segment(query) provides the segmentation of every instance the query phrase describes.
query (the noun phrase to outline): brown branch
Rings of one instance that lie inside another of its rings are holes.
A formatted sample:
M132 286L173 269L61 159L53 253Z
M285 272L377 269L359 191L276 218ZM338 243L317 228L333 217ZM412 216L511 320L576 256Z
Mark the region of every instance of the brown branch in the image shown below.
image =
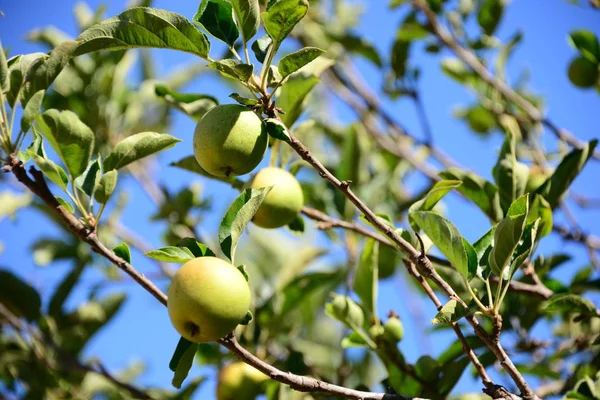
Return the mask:
M436 272L430 259L423 255L404 239L392 228L380 220L376 215L361 199L357 197L351 189L336 177L318 160L312 154L305 145L294 136L290 135L289 145L299 154L301 158L313 166L318 172L320 176L328 181L333 185L360 211L364 214L366 220L386 236L400 249L406 254L408 259L417 266L426 277L430 279L452 299L459 301L468 310L467 304L459 297L451 286ZM522 396L526 399L532 399L536 398L535 394L512 362L500 343L493 340L481 326L474 316L469 315L465 317L475 332L490 349L521 391ZM272 117L278 118L277 111L273 107L269 111Z
M334 228L340 228L352 231L377 241L381 244L389 247L396 248L391 242L383 236L364 227L358 223L345 221L334 218L318 210L306 206L302 208L302 214L315 221L319 222L316 228L324 230ZM525 294L545 299L549 298L555 293L540 282L536 282L536 284L530 284L517 281L510 281L509 288L510 292ZM430 255L428 257L433 264L448 268L454 268L448 260L436 256ZM497 282L499 278L492 276L492 282Z
M477 356L469 345L456 322L452 322L451 326L461 343L463 350L474 366L481 377L484 385L486 393L490 394L496 386L491 380L484 367L479 360ZM412 262L408 261L404 261L404 264L407 270L421 285L429 297L435 305L439 312L443 306L442 304L429 284L419 273Z
M523 110L532 121L536 122L540 122L548 128L562 141L575 148L581 149L584 145L579 139L566 130L560 128L547 118L543 116L542 112L526 99L515 91L502 80L493 75L479 60L475 54L458 43L452 35L439 21L436 15L430 8L425 0L413 0L413 4L425 14L433 32L443 44L450 49L483 80L489 85L494 88L507 99ZM600 160L600 152L596 150L593 154L593 157Z
M22 334L25 333L29 336L34 338L39 342L51 348L57 354L60 365L55 365L54 360L50 360L45 358L42 360L45 364L53 369L58 369L59 366L68 371L75 369L84 372L89 372L101 375L116 386L130 393L135 399L153 399L150 395L128 383L121 381L113 376L100 362L95 361L96 368L90 365L84 364L74 357L62 351L52 339L42 334L39 330L32 326L24 323L7 308L0 304L0 315L18 332ZM32 349L38 358L45 357L41 354L38 354Z
M133 247L137 249L141 252L146 253L151 250L149 244L145 242L143 238L140 237L130 229L119 221L109 220L107 226L119 237ZM174 273L173 269L165 262L154 260L161 272L166 277L172 277Z
M262 372L271 378L285 384L298 391L305 392L318 392L330 394L336 396L341 396L348 399L363 400L403 400L411 398L399 395L366 392L345 388L309 377L301 376L281 371L256 357L241 346L233 335L229 335L218 342L226 347L240 359ZM421 400L418 398L412 398L415 400Z
M69 230L76 234L81 240L89 244L95 252L99 254L124 271L165 306L167 305L167 296L142 274L137 271L132 265L116 255L103 244L99 240L95 232L86 227L78 219L59 204L48 187L41 172L31 167L30 172L34 179L32 180L27 173L21 161L12 155L7 169L13 173L18 181L22 183L42 200L58 214ZM232 335L217 341L233 353L242 361L265 373L273 379L289 386L296 390L306 392L320 392L355 400L407 400L412 398L399 395L358 391L335 385L309 377L305 377L282 371L264 362L242 347Z

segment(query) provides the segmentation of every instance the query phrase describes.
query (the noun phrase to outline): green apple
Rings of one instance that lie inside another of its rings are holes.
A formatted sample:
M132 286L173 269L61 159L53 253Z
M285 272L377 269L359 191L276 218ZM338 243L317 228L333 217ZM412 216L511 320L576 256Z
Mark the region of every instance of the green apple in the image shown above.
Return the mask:
M384 339L391 343L395 344L401 341L404 335L402 322L400 320L397 316L391 316L385 323L383 326L384 329L383 334Z
M214 107L204 115L195 128L193 144L195 158L203 169L213 175L221 177L227 177L235 175L243 175L252 171L261 161L265 153L268 142L268 135L261 120L258 115L246 107L240 105L229 104Z
M581 88L587 88L592 87L597 84L599 77L599 68L598 64L591 61L584 57L578 57L571 62L568 71L569 78L574 85Z
M222 368L219 373L217 385L217 400L254 400L262 391L262 383L268 379L267 376L253 367L243 362L234 362Z
M249 286L243 274L235 267L227 262L215 257L200 257L187 262L175 273L168 290L168 310L171 321L176 330L185 338L194 342L204 342L215 341L227 335L244 319L250 306L251 296Z
M252 221L257 225L264 228L276 228L284 226L293 221L299 213L304 203L304 198L301 186L295 177L290 173L281 168L269 167L261 170L256 174L250 183L250 187L255 188L259 188L269 186L273 187L259 208Z

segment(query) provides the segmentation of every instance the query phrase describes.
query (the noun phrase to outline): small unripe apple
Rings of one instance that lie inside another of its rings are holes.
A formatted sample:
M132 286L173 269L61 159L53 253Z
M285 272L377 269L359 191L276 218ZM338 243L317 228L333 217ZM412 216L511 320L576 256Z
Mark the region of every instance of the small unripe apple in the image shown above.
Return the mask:
M268 379L267 376L253 367L243 362L233 362L220 370L218 378L217 389L217 400L254 400L262 391L262 383Z
M568 71L568 75L571 82L576 86L582 88L587 88L592 87L597 84L599 77L599 71L598 64L591 61L584 57L578 57L571 62Z
M235 267L227 262L215 257L199 257L185 263L175 274L168 289L168 299L167 303L170 319L176 330L185 338L193 342L204 342L215 341L227 335L244 319L250 306L251 296L249 286L243 274Z
M400 320L397 316L391 316L385 323L383 326L384 330L383 335L386 340L391 343L395 344L401 341L404 335L402 322Z
M295 177L290 173L283 169L272 167L268 167L259 171L254 177L250 183L250 187L255 188L259 188L269 186L273 186L256 213L252 221L257 225L264 228L276 228L284 226L293 221L299 213L304 203L304 198L301 186Z
M241 175L251 172L261 161L266 151L268 140L268 135L259 116L245 106L230 104L216 106L204 115L195 128L193 144L195 157L201 167L211 174L220 177L227 177L235 175Z

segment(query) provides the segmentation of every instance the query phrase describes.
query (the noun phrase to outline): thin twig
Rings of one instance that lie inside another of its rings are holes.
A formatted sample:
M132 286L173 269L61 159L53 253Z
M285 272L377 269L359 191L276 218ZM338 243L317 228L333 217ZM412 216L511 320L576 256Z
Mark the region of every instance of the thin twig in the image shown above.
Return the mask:
M560 128L547 118L543 116L542 112L526 99L519 94L503 81L491 73L479 60L475 54L458 43L451 34L439 21L436 15L430 8L425 0L413 0L413 4L425 14L429 22L432 32L467 65L484 81L495 89L507 99L523 110L532 121L536 122L540 122L548 128L562 141L567 143L573 147L580 149L585 145L567 130ZM593 152L593 157L600 160L600 151Z
M320 176L328 181L349 200L354 204L356 208L364 214L366 220L386 236L400 249L406 254L408 259L413 263L430 279L434 281L437 286L447 294L449 298L457 300L468 310L467 304L459 297L451 286L436 272L430 259L423 255L404 239L391 227L380 220L376 215L361 199L356 196L347 183L341 181L335 176L318 160L312 154L308 148L293 135L290 135L289 145L299 154L301 158L313 166L318 172ZM521 391L521 395L526 399L536 399L535 394L512 362L500 343L493 340L483 328L475 317L467 314L466 319L473 328L475 332L490 349ZM269 111L271 117L278 118L278 113L274 108Z

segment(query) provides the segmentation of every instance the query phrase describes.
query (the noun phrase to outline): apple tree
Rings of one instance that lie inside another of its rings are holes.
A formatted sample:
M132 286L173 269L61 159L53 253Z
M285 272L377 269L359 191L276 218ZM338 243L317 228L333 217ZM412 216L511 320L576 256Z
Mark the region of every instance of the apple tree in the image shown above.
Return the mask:
M216 399L361 399L458 398L535 399L558 396L574 399L600 399L600 311L597 305L600 271L600 238L581 227L598 206L598 140L584 140L555 121L545 108L543 96L531 88L524 74L514 81L510 59L528 32L497 33L512 7L502 0L391 0L384 10L399 21L396 27L381 26L392 44L386 53L357 29L361 14L358 2L335 0L200 0L195 15L183 15L142 1L111 17L80 3L74 11L79 34L73 38L54 27L38 28L27 37L48 51L23 54L0 50L0 219L35 210L56 233L51 237L30 233L31 257L39 266L68 265L69 269L50 292L42 292L14 265L0 265L0 398L190 398L201 392L205 379L198 365L217 373ZM181 339L155 345L171 349L172 357L161 365L173 387L139 384L140 365L134 364L117 373L84 353L87 345L113 320L127 299L119 290L103 291L127 281L168 309L168 315L148 312L140 316L155 325L173 325ZM437 144L442 135L428 119L423 82L432 65L474 100L454 112L464 140L489 143L489 169L476 171L458 147L452 153ZM558 79L595 99L600 91L600 46L597 33L577 28L560 45L571 45L572 58ZM125 225L126 215L137 207L127 196L132 187L142 189L151 203L143 218L162 227L162 235L150 238L142 227ZM413 359L404 343L408 335L446 337L441 351L425 348ZM163 75L155 72L156 59L186 52L186 64ZM409 128L394 107L408 102L420 124ZM172 171L185 175L186 185L175 189L162 177ZM215 91L189 89L198 77L208 77ZM477 235L460 233L476 217L483 221ZM576 6L598 17L597 1L582 2ZM571 187L581 174L593 174L587 187ZM421 316L409 315L407 304L428 306ZM92 286L81 277L92 269L101 280ZM226 194L211 197L200 190L197 182ZM176 121L191 121L196 128L182 133ZM217 230L204 229L204 219L217 219ZM11 234L12 225L4 220L1 239ZM139 264L150 265L154 273L140 273ZM425 327L413 322L426 317Z

